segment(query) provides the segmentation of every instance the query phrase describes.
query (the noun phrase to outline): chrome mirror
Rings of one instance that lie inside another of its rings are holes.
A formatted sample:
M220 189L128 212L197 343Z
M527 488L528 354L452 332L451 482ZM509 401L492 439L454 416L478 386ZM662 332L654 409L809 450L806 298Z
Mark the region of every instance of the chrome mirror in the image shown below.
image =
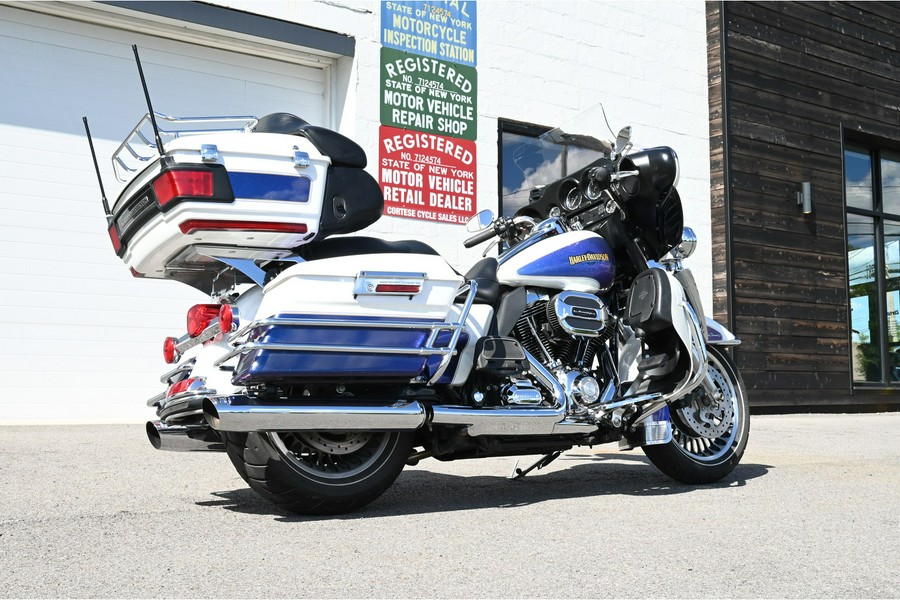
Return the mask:
M631 126L626 126L620 130L615 141L615 152L616 156L621 155L623 151L631 145L630 141L632 130Z
M485 229L493 223L494 216L491 210L484 210L479 212L469 219L466 224L466 230L471 233L481 231Z

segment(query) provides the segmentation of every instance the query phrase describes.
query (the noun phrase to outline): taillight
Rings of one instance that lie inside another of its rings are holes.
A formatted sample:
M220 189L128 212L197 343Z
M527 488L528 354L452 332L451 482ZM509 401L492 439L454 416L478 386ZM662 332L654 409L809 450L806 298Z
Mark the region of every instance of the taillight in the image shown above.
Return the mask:
M179 356L177 349L178 340L173 337L168 337L164 340L163 349L163 353L164 359L167 364L173 364L178 360Z
M164 206L173 199L181 197L213 197L213 173L209 171L174 170L165 172L155 179L152 185L160 206Z
M115 223L109 225L108 232L115 252L118 253L121 248L121 243L120 239Z
M190 337L197 337L206 329L211 321L219 316L221 305L215 304L199 304L190 308L187 314L187 332Z
M166 393L166 397L170 398L174 396L203 386L206 381L202 378L189 378L178 382L170 386Z
M401 293L418 294L421 290L421 285L397 284L377 284L375 288L375 293Z
M222 304L218 316L220 329L222 333L227 333L231 332L236 322L235 316L233 308L230 304Z
M253 232L258 231L292 233L298 234L307 233L307 228L306 224L267 222L245 221L189 219L178 226L183 234L190 234L200 231L248 231Z

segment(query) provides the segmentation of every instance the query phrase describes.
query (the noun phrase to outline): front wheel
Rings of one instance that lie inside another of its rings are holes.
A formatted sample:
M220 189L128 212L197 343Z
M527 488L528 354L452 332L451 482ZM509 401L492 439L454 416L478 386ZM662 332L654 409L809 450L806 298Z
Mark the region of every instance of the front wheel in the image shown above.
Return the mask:
M749 435L749 413L748 402L743 383L732 359L721 350L713 346L708 346L708 370L715 392L712 397L703 385L670 407L672 427L672 440L666 444L644 446L643 450L651 462L665 474L678 481L691 484L704 484L719 481L733 471L743 455Z
M413 432L297 432L223 433L229 458L253 490L268 500L285 509L300 514L337 514L352 511L376 499L393 483L402 470L412 449Z

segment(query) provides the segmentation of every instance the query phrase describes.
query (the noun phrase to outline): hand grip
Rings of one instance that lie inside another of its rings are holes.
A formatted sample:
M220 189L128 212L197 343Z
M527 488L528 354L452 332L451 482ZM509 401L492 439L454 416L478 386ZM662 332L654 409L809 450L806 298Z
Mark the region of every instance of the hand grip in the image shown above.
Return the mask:
M470 248L496 236L497 234L493 225L464 241L464 248Z

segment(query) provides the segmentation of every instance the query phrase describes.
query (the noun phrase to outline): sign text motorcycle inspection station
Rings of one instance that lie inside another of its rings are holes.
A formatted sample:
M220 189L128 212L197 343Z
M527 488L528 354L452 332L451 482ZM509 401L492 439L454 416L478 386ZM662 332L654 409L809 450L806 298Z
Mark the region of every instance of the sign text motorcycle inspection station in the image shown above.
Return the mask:
M461 224L466 222L476 211L476 187L477 91L475 2L444 1L440 2L382 2L382 29L379 148L379 179L385 198L385 215Z

